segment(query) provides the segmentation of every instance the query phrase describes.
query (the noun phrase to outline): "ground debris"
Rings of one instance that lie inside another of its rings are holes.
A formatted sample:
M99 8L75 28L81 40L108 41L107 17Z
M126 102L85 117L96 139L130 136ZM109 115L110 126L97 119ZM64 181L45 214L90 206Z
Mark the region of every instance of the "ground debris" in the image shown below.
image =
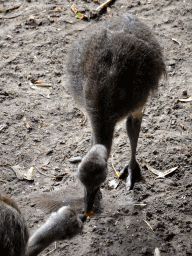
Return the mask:
M188 96L190 97L184 98L179 99L180 102L188 102L192 101L192 96Z
M16 174L17 178L21 180L25 180L23 179L32 181L34 180L33 176L33 172L34 168L32 167L28 169L28 171L25 170L27 169L19 165L15 165L17 166L11 166L11 167Z
M170 169L164 171L160 171L152 167L143 159L142 162L143 163L145 164L149 171L150 171L159 177L155 177L155 179L162 178L163 178L167 175L171 173L177 169L179 167L174 167Z

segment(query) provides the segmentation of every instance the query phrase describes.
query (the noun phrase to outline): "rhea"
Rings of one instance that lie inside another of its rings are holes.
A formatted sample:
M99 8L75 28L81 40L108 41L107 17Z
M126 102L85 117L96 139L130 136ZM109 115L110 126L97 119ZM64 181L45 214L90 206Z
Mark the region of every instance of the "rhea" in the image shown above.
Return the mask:
M166 74L166 70L161 48L149 28L133 15L127 13L120 17L116 17L112 19L90 26L80 34L75 43L70 50L67 64L68 76L68 87L79 106L88 116L90 120L92 130L91 149L84 157L78 168L78 176L85 188L85 211L88 212L92 210L94 199L99 191L101 183L105 181L107 174L107 161L110 155L112 143L114 128L117 122L126 117L126 129L130 141L131 151L131 157L129 162L127 162L121 173L121 177L126 176L126 188L132 189L135 181L140 178L140 171L139 166L136 160L136 150L142 119L142 112L145 104L150 93L158 88L158 84L161 77Z
M82 223L84 216L82 215L76 215L75 211L71 207L67 206L63 206L56 212L52 213L48 219L40 228L36 230L34 234L29 238L29 234L27 226L18 206L13 200L3 195L0 195L0 248L1 256L36 256L53 242L59 240L69 239L82 231L83 227L83 223Z

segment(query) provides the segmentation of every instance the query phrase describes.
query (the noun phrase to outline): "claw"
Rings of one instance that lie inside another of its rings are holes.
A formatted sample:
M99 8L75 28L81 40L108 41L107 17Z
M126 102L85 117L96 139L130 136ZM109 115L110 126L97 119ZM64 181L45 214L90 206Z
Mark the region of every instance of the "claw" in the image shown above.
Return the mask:
M133 178L133 174L131 169L129 167L128 169L128 175L126 181L126 186L127 190L129 190L133 189L134 183Z
M122 170L120 171L119 175L119 179L125 179L128 175L129 161L124 165L124 166Z
M126 177L126 186L127 190L132 190L134 186L134 184L136 181L140 181L142 178L140 170L140 168L137 162L134 164L134 168L132 164L132 169L130 166L130 160L129 163L128 161L120 172L119 177L121 179L125 179Z

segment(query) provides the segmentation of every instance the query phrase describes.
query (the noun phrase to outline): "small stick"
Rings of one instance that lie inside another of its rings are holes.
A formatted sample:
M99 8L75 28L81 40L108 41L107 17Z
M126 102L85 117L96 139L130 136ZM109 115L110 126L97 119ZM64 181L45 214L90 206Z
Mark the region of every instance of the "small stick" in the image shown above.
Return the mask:
M51 251L43 255L44 256L45 256L51 253L57 249L57 242L55 240L55 248Z
M172 37L172 41L180 45L181 47L181 44L177 39L173 38Z
M143 219L143 220L149 227L152 231L153 232L154 232L152 227L151 226L147 221Z
M97 8L96 11L100 11L102 9L112 1L113 0L108 0L106 1Z
M0 17L0 19L12 19L20 16L21 14L21 13L15 16L9 17ZM8 10L17 9L23 6L25 2L25 0L23 0L23 2L20 6L16 6L16 8L14 7L10 9L8 9ZM7 10L3 10L6 11L7 11Z
M145 137L150 138L154 136L158 135L164 132L165 131L162 131L157 133L151 134L146 134L142 136L139 136L139 138L141 138Z
M51 87L53 85L47 84L37 84L39 83L35 84L36 86L43 87Z
M190 96L187 98L179 99L179 101L183 102L187 102L192 101L192 96Z
M39 170L38 169L35 165L36 170L41 174L48 177L55 178L55 176L45 174Z

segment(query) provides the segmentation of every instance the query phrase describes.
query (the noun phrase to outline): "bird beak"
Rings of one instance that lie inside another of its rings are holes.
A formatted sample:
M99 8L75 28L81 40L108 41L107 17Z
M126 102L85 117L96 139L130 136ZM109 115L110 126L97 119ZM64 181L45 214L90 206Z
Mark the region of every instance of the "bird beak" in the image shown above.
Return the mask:
M85 188L84 192L85 208L85 212L88 213L92 211L93 206L95 198L96 195L99 189L99 187L95 189L93 189Z

